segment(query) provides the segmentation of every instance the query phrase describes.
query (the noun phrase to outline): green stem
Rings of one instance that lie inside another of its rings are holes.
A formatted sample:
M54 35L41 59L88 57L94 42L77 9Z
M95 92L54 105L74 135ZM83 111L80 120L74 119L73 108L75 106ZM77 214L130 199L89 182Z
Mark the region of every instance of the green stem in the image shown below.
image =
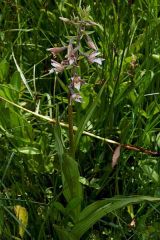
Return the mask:
M69 94L68 107L68 119L69 135L69 150L72 157L74 158L75 153L74 144L74 137L73 122L73 116L72 101L70 96Z

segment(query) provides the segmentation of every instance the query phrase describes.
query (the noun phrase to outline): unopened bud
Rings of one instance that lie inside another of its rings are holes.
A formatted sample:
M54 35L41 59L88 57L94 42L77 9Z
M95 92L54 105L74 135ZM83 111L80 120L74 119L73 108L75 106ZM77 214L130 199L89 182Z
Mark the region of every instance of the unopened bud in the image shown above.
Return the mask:
M91 38L87 35L86 37L87 39L86 44L87 42L88 47L96 51L97 50L97 46L96 46Z

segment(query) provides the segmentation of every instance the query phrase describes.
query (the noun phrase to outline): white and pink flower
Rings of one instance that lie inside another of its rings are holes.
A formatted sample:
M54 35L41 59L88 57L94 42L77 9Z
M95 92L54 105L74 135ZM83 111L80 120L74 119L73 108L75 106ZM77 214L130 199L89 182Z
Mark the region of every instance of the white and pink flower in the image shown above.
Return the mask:
M60 63L59 63L56 61L52 59L51 62L52 67L53 65L53 70L51 68L50 72L51 70L54 72L59 73L64 71L65 66Z
M89 56L88 54L88 58L87 56L89 62L92 63L99 63L97 64L102 65L102 63L105 59L98 57L96 56L100 55L100 52L96 51L92 52Z

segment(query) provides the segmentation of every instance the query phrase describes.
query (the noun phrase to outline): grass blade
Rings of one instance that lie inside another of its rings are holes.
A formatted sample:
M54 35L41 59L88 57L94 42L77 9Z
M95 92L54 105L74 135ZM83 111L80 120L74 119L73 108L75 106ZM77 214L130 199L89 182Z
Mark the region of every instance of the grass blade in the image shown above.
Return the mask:
M34 97L31 90L25 77L17 62L17 61L14 55L14 53L12 50L12 55L16 66L17 68L17 70L20 74L22 80L27 89L30 94L33 99Z

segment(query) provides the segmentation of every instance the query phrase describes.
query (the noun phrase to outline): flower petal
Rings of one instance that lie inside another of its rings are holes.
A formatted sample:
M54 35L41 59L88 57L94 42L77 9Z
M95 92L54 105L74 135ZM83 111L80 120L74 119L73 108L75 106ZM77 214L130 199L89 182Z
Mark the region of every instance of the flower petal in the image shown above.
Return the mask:
M72 82L71 84L72 88L74 88L78 90L79 92L81 85L83 85L85 83L84 80L81 79L81 77L75 74L74 77L71 78Z
M97 56L101 53L97 51L95 51L93 52L88 56L88 60L90 63L94 63L95 62L99 64L100 65L102 65L102 61L106 60L102 58L96 58L96 56Z
M100 65L102 65L102 62L106 59L100 58L96 58L92 61L98 63Z
M70 65L71 65L76 62L76 54L75 54L78 49L78 48L73 49L73 46L71 42L70 42L68 46L68 49L66 57L68 60Z
M51 61L51 65L54 67L54 71L58 73L63 71L64 70L64 66L61 64L52 59Z
M71 99L77 102L81 102L80 103L84 100L83 99L80 94L76 93L74 93L71 95Z

